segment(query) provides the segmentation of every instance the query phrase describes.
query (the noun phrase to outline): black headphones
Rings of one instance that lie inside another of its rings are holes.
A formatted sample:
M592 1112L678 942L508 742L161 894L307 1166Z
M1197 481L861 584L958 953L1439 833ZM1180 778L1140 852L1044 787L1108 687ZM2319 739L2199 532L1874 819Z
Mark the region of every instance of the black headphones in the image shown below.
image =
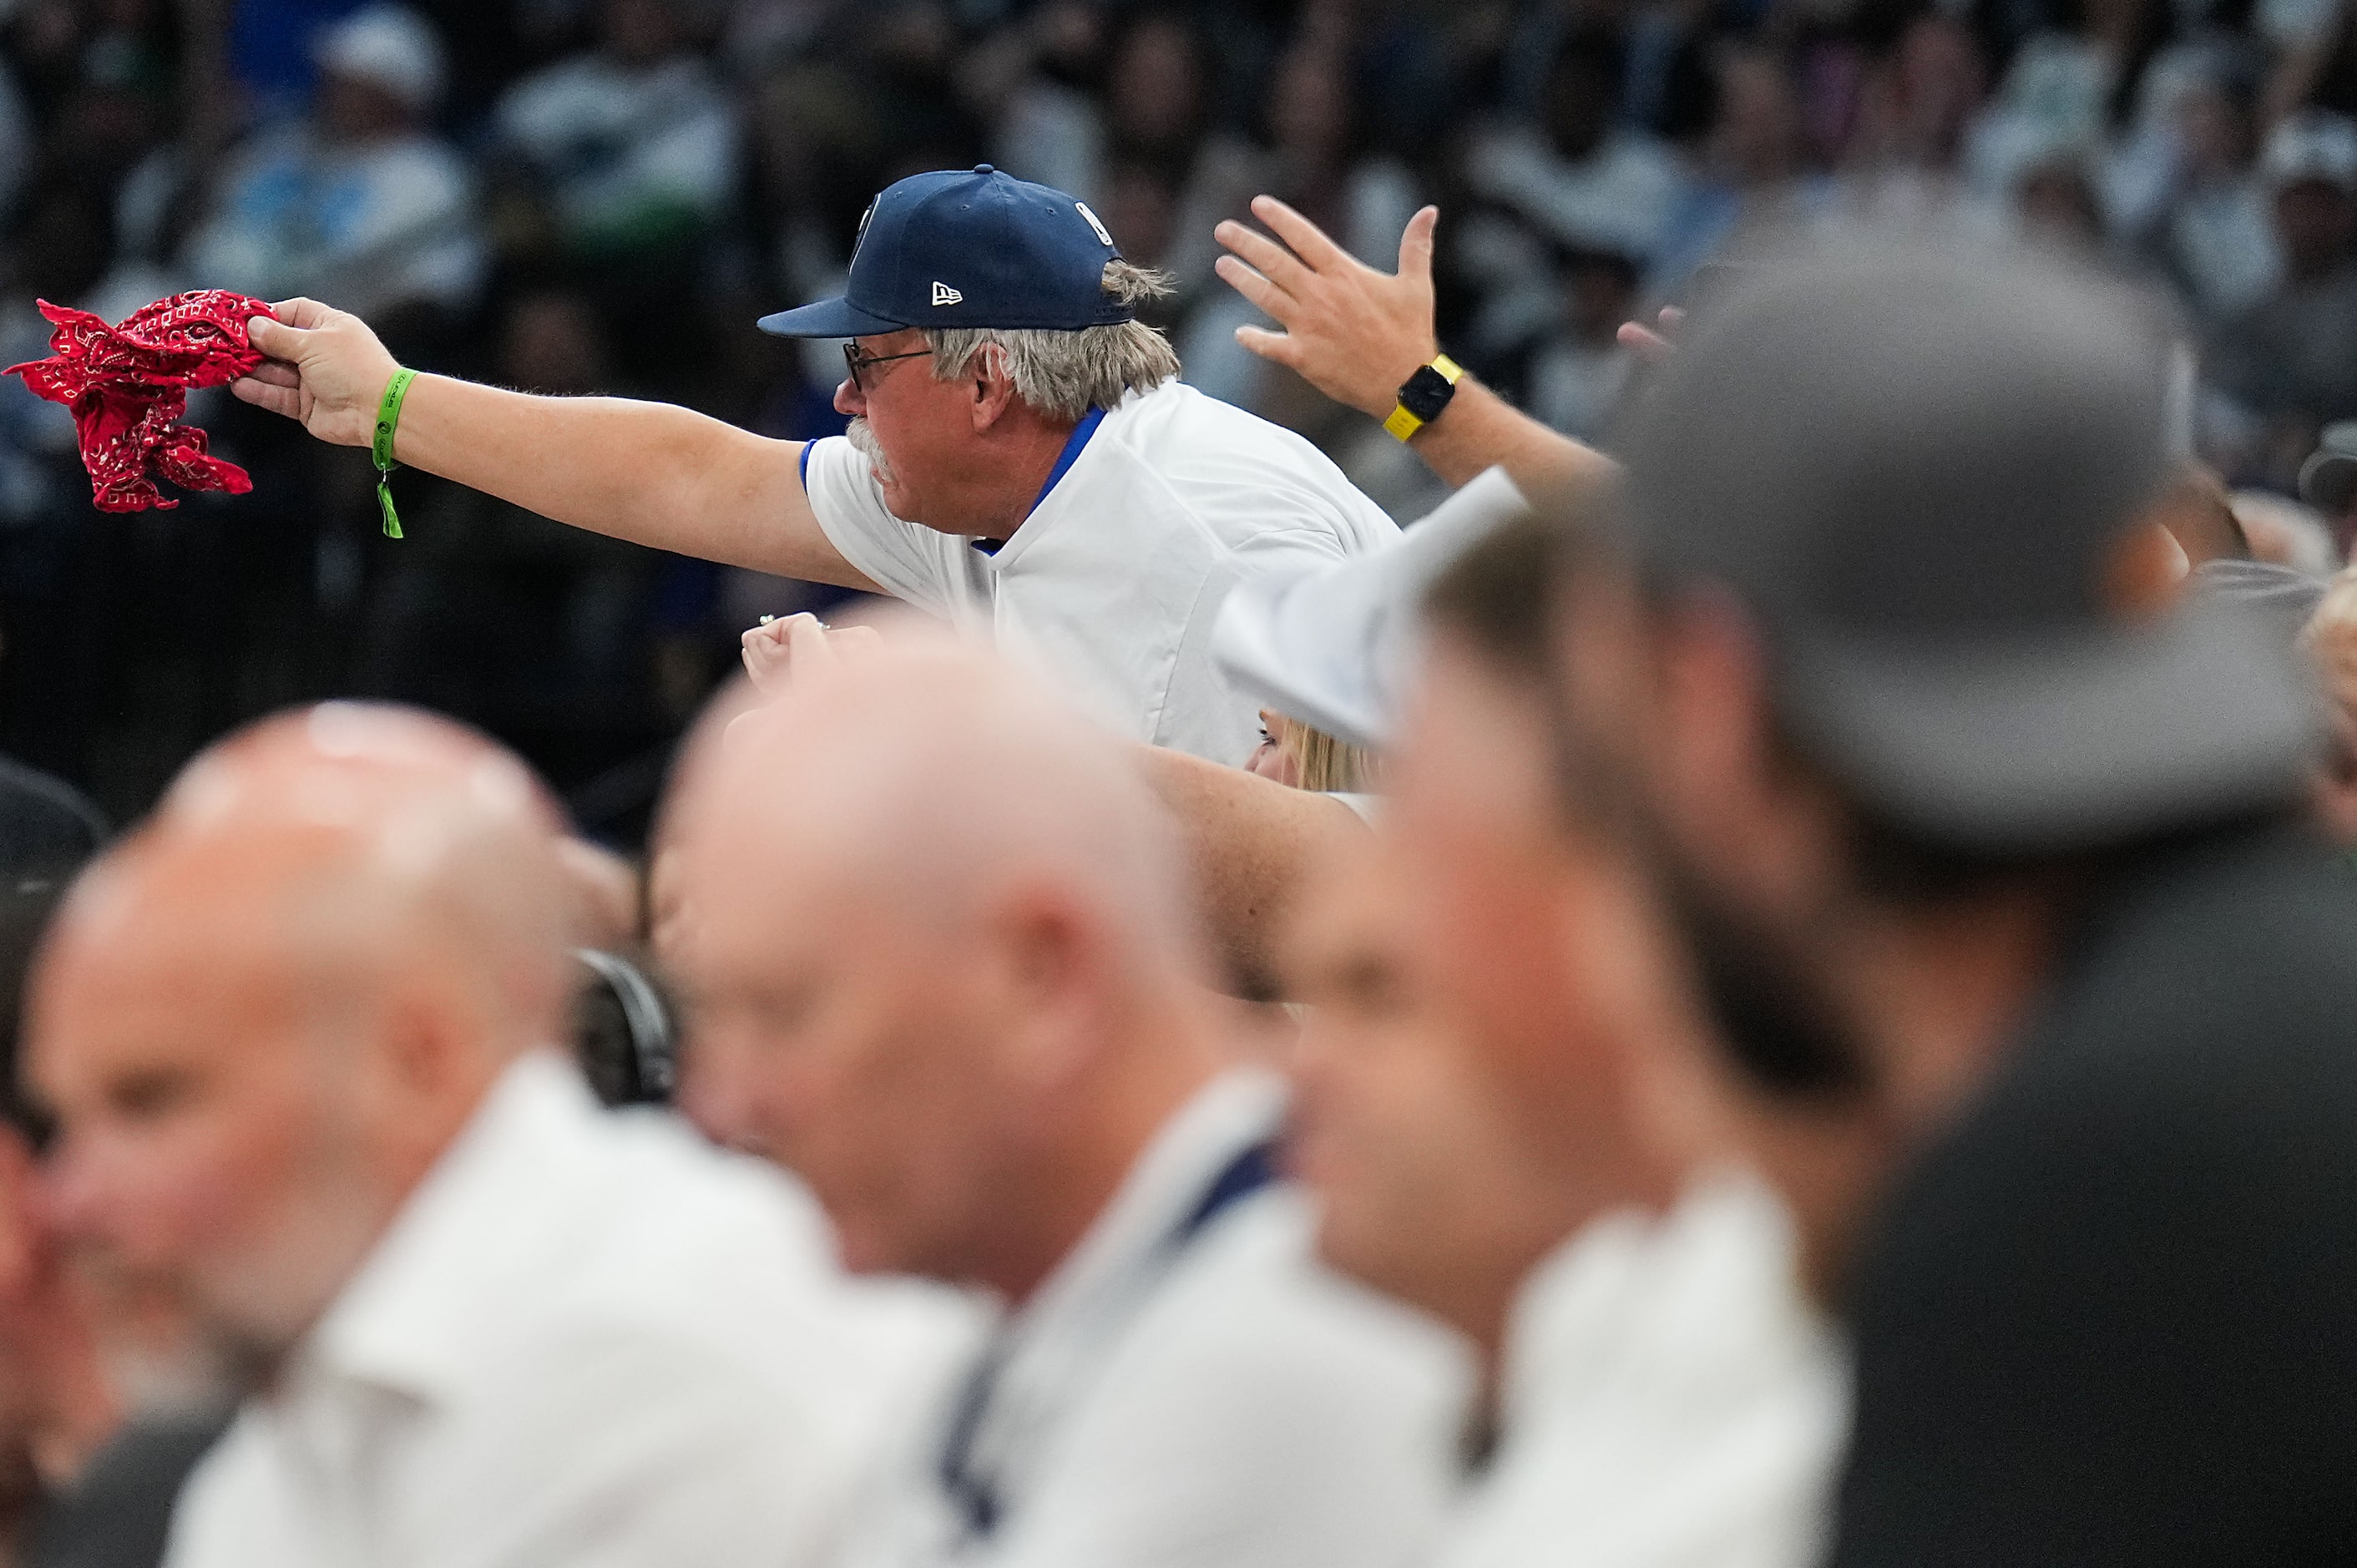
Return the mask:
M672 1010L657 983L629 957L594 949L576 949L574 955L587 972L575 1006L575 1049L582 1069L597 1098L609 1106L669 1103L676 1083L677 1045Z

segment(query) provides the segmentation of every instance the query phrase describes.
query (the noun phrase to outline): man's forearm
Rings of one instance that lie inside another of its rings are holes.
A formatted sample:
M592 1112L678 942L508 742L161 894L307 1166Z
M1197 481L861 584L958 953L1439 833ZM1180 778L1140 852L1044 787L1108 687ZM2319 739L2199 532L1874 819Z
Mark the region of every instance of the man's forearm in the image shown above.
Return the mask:
M824 543L801 488L795 445L773 441L674 405L612 398L558 398L531 395L437 376L420 375L405 393L396 437L396 459L566 523L644 544L763 571L863 587L871 585Z
M1356 835L1367 830L1355 812L1333 797L1294 789L1243 771L1173 751L1142 745L1135 748L1138 763L1149 785L1179 822L1194 873L1203 918L1214 950L1219 988L1239 996L1267 1000L1283 995L1274 954L1292 898L1331 835Z
M1467 376L1440 416L1415 434L1408 445L1421 461L1451 488L1458 488L1492 466L1503 466L1525 495L1534 499L1583 492L1610 474L1615 467L1604 455L1531 418Z

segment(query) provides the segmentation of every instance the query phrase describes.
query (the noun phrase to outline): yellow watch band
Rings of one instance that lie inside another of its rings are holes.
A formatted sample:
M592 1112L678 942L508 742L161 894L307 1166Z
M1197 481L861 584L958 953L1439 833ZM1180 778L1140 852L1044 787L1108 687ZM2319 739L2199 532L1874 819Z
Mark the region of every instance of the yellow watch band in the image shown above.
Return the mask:
M1383 422L1383 429L1400 442L1405 443L1427 424L1403 404L1396 405ZM1460 367L1444 354L1436 356L1428 365L1454 388L1464 372Z

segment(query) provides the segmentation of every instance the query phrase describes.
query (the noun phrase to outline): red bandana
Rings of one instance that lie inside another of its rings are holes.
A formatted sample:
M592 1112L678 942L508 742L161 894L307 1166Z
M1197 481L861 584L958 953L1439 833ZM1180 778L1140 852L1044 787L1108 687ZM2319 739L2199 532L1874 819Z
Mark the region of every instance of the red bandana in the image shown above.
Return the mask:
M92 314L39 301L40 311L57 328L50 339L55 358L9 367L3 374L20 374L36 394L71 408L98 510L113 513L179 504L162 496L148 471L152 469L186 489L247 493L253 484L242 467L208 455L205 432L179 423L188 389L220 386L252 371L265 357L248 344L247 320L271 311L262 301L225 291L207 290L178 295L145 306L113 328Z

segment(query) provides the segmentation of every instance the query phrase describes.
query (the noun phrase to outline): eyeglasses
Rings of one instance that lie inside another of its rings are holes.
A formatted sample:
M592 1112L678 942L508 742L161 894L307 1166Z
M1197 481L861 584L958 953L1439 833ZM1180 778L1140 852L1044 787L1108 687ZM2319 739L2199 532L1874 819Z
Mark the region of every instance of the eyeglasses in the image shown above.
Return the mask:
M843 346L843 354L852 381L863 396L870 391L862 373L868 367L904 359L926 356L932 352L931 348L898 354L879 356L869 355L861 351L855 342L846 340Z

